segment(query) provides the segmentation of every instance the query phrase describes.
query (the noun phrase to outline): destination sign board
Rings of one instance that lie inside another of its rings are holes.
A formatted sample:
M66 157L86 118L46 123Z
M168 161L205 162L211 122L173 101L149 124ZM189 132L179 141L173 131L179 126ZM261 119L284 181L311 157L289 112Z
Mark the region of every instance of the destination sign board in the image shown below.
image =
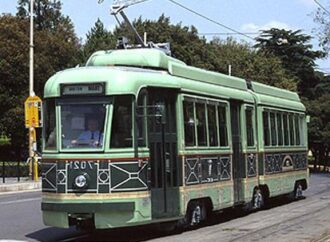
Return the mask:
M105 94L105 83L90 83L86 84L62 84L61 87L61 94L64 95L101 95Z

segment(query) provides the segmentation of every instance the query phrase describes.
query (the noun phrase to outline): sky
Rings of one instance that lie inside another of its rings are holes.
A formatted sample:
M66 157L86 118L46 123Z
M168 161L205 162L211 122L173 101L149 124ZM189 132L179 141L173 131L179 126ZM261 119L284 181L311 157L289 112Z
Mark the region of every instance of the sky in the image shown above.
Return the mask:
M215 21L225 25L240 32L249 33L254 33L260 30L274 27L294 30L301 29L304 33L314 37L311 43L315 50L320 49L318 46L318 40L314 31L317 26L312 19L318 6L314 0L209 0L205 1L197 0L174 0L181 4ZM180 23L185 26L195 26L199 33L225 33L232 32L200 17L174 4L168 0L149 0L130 7L124 11L131 20L142 16L142 19L149 19L156 20L163 13L170 18L172 24ZM63 5L62 8L63 14L68 15L72 20L74 24L76 33L82 40L86 39L86 35L99 17L107 29L111 30L115 27L117 23L114 17L110 15L110 7L114 0L105 0L100 5L97 0L62 0ZM0 0L0 13L7 13L16 14L17 0ZM330 58L317 61L318 67L325 71L330 72ZM250 43L252 40L239 35L233 35L234 38L247 40ZM323 6L327 6L328 0L318 0ZM220 38L226 38L228 35L219 35ZM212 36L207 35L208 40L212 38ZM256 37L256 35L251 35L251 37Z

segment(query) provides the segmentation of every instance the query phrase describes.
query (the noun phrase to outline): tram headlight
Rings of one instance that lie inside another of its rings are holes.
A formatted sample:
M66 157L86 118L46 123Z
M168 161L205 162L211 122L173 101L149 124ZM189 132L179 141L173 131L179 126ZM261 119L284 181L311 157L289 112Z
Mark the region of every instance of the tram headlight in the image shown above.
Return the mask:
M87 186L87 179L85 175L78 175L75 179L75 183L76 187L81 188L83 188Z

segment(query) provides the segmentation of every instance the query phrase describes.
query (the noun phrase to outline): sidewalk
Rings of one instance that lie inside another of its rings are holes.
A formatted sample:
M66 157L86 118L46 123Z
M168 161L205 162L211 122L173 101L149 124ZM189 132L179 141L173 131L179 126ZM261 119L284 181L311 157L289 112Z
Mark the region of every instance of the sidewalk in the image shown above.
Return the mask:
M17 181L17 178L6 178L4 184L2 179L0 179L0 193L20 191L39 190L41 189L41 180L40 178L38 182L33 181L26 177L22 177L20 180L20 182Z

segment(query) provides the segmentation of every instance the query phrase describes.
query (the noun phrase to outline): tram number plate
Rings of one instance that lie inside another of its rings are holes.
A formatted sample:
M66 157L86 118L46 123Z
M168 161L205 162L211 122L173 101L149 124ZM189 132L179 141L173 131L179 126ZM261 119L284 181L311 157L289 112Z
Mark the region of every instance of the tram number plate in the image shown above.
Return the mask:
M95 163L91 161L70 161L69 166L70 169L75 170L93 170L95 165Z

